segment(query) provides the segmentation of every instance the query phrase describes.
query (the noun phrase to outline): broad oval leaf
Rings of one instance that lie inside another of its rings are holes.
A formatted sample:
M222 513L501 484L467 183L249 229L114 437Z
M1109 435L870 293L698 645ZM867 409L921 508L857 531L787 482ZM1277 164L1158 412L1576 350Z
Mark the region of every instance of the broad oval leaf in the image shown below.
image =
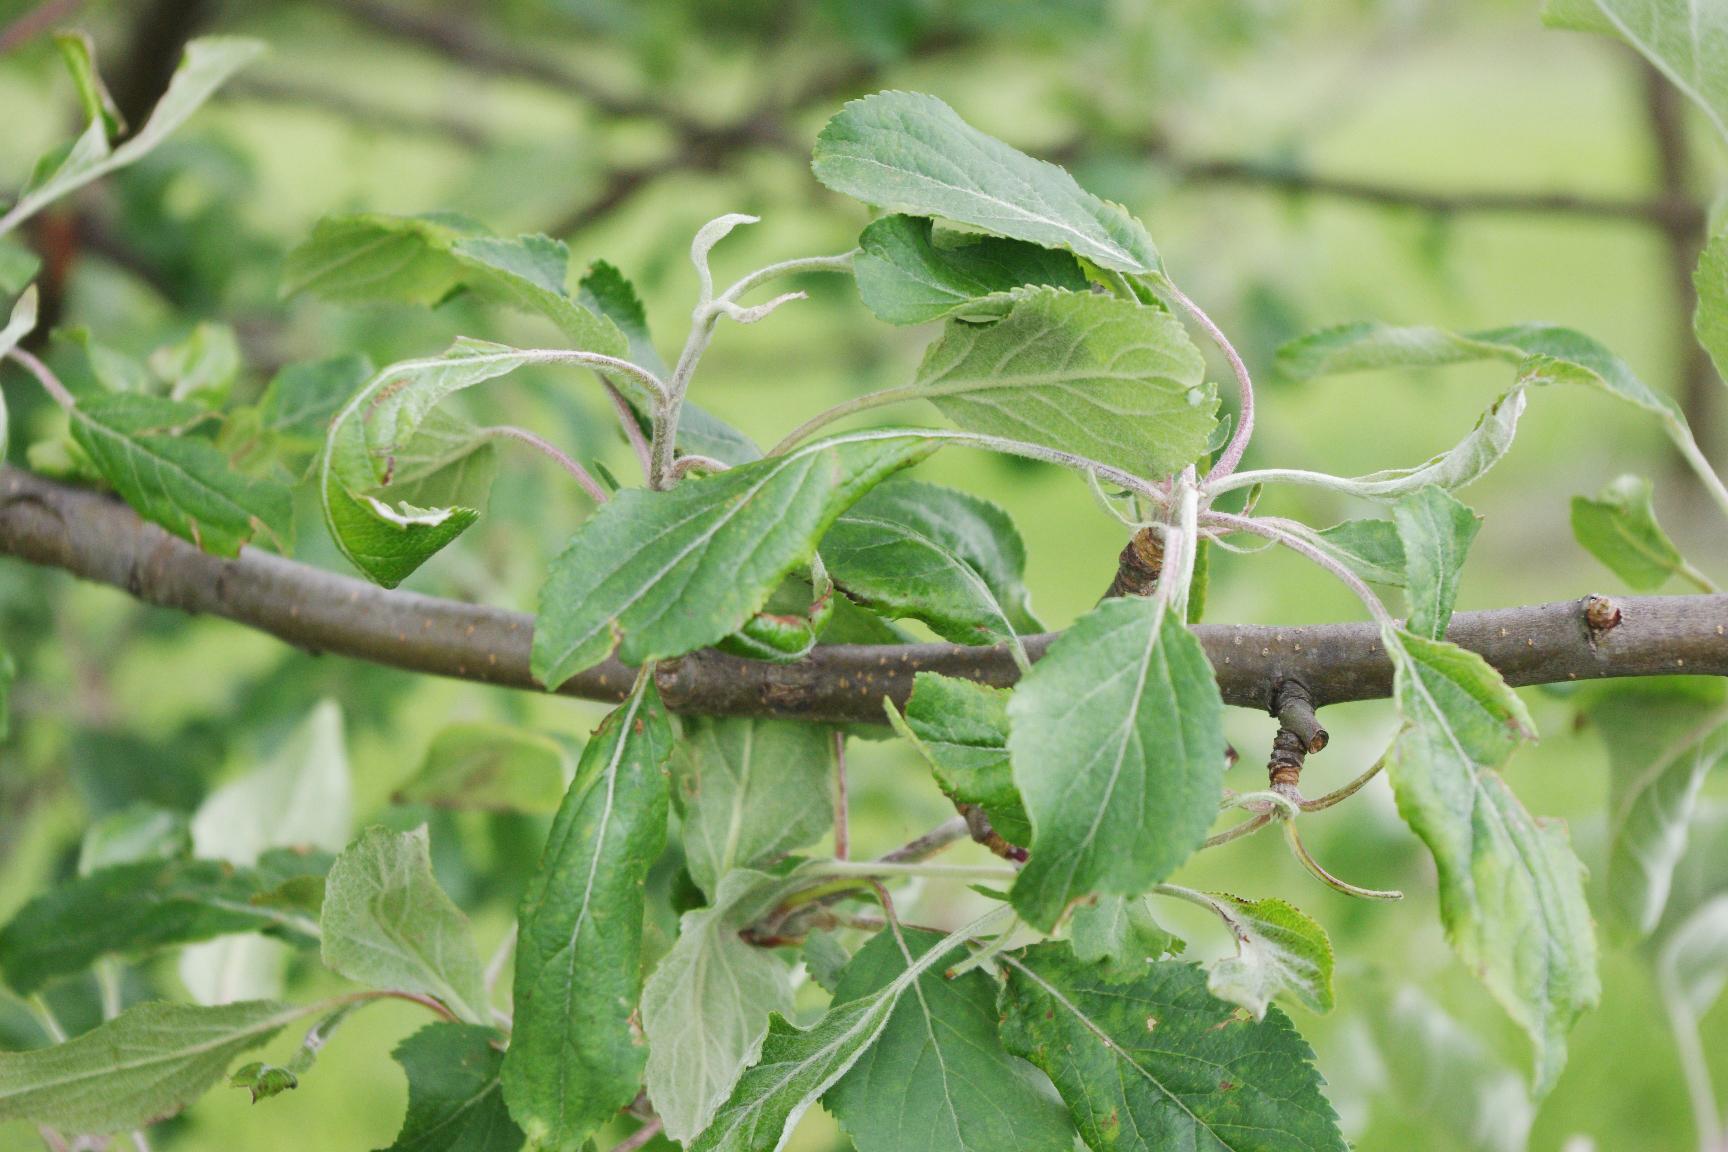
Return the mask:
M888 91L850 102L830 120L817 139L812 166L818 180L829 188L891 212L942 218L1046 247L1066 249L1102 267L1129 273L1151 273L1160 270L1158 253L1143 226L1123 208L1087 193L1061 167L1033 158L973 128L940 99L923 94Z
M1066 1102L1087 1145L1096 1152L1158 1152L1170 1148L1210 1148L1232 1152L1345 1151L1336 1115L1324 1096L1310 1047L1276 1006L1257 1022L1212 995L1198 966L1168 961L1153 964L1133 983L1113 982L1058 944L1047 942L1006 958L1002 1037L1006 1047L1047 1071Z
M468 1023L489 1024L490 1014L482 982L481 962L475 951L467 919L438 884L432 872L427 829L423 826L411 832L397 833L373 826L337 858L328 878L321 919L323 961L333 972L378 989L432 995Z
M1093 966L1110 980L1135 980L1142 976L1148 965L1167 955L1175 956L1186 950L1186 941L1164 928L1153 915L1147 897L1099 896L1094 902L1076 907L1070 919L1070 944L1077 960Z
M757 717L712 718L688 717L680 721L683 737L672 757L673 796L681 817L686 865L693 879L709 897L717 899L719 884L732 869L756 867L821 838L833 821L834 743L832 729L801 722Z
M1567 1034L1578 1017L1598 1001L1595 935L1583 892L1583 867L1572 851L1563 823L1533 820L1497 772L1520 742L1534 733L1527 711L1494 669L1480 657L1448 643L1388 629L1382 635L1395 672L1394 697L1405 727L1395 743L1389 768L1401 815L1432 852L1439 877L1441 915L1453 948L1531 1038L1535 1047L1534 1082L1538 1097L1551 1089L1565 1063Z
M213 1008L161 1002L141 1003L85 1034L51 1047L22 1052L0 1052L0 1120L22 1120L70 1133L100 1135L139 1128L176 1114L215 1084L235 1057L268 1041L285 1026L319 1009L270 1001L248 1001Z
M386 1152L518 1152L526 1137L510 1118L499 1089L503 1054L496 1031L486 1026L440 1022L427 1025L401 1042L391 1054L403 1069L408 1085L408 1104L402 1128Z
M888 699L883 702L890 724L900 736L909 740L929 764L940 788L956 803L981 805L993 828L1011 843L1024 846L1031 839L1031 828L1013 778L1008 748L1010 691L932 672L918 672L903 717Z
M1728 753L1728 680L1698 677L1665 677L1589 686L1581 702L1583 715L1600 731L1609 755L1609 854L1606 878L1609 920L1619 929L1636 937L1650 934L1661 920L1676 865L1684 851L1697 796L1710 769Z
M788 966L770 950L745 942L739 931L773 908L794 885L785 878L741 868L723 875L711 906L683 914L677 939L644 987L642 1001L643 1030L649 1047L645 1084L669 1137L684 1143L702 1131L728 1096L745 1068L757 1060L771 1013L792 1014L792 990Z
M1593 498L1578 496L1571 501L1571 523L1576 540L1635 591L1653 592L1678 573L1698 583L1701 579L1658 523L1652 503L1652 482L1634 475L1623 475L1610 482Z
M818 442L710 477L686 479L668 492L622 491L580 527L554 562L542 592L531 657L533 675L550 690L613 653L630 665L681 655L717 642L743 625L795 567L808 562L821 536L840 514L884 477L929 455L939 445L915 432L879 432Z
M1402 541L1397 527L1391 520L1359 519L1346 521L1315 533L1315 542L1367 581L1397 587L1404 586L1406 565Z
M1117 467L1138 476L1161 477L1193 463L1204 451L1217 420L1217 389L1205 379L1205 361L1178 319L1167 312L1111 296L1032 288L1016 294L1004 317L990 324L951 320L926 352L911 390L966 430L1037 444Z
M510 812L555 813L574 770L564 746L551 737L512 725L473 722L447 726L435 734L417 774L398 789L393 798L396 803L422 803L444 808Z
M1405 564L1405 585L1409 609L1406 627L1412 632L1431 639L1443 638L1453 610L1466 553L1480 525L1480 518L1468 507L1437 486L1427 486L1402 499L1391 509Z
M996 983L977 968L949 980L938 966L919 977L899 1000L877 1040L822 1098L860 1152L993 1152L1011 1147L1016 1152L1072 1152L1076 1133L1062 1103L1043 1074L1003 1048L999 1035ZM858 951L842 974L833 998L837 1004L871 994L893 982L917 959L929 955L943 943L942 934L925 929L880 932ZM938 964L959 962L967 955L962 947L940 954Z
M515 971L513 1033L502 1076L510 1114L537 1145L556 1152L575 1152L636 1095L647 1056L636 1033L635 1014L640 987L645 878L665 843L668 808L665 768L673 736L651 676L644 676L631 696L608 716L585 747L576 777L554 821L541 860L521 903Z
M1006 311L1008 293L1031 284L1085 292L1089 283L1074 256L1022 241L955 232L936 233L932 220L894 214L871 223L859 237L860 252L853 260L854 277L865 305L882 321L902 325L926 323L955 315L976 318Z
M897 480L875 488L839 518L822 538L821 555L833 580L853 600L888 618L918 618L947 640L967 644L993 644L1042 627L1030 612L1030 595L1024 583L1025 551L1020 536L1006 513L996 505L957 491L917 481Z
M1093 892L1138 895L1163 880L1197 849L1215 818L1226 768L1222 702L1212 668L1196 638L1160 600L1129 596L1107 601L1075 622L1021 681L1010 703L1012 772L1032 825L1031 859L1014 884L1013 905L1034 927L1051 930L1071 902Z

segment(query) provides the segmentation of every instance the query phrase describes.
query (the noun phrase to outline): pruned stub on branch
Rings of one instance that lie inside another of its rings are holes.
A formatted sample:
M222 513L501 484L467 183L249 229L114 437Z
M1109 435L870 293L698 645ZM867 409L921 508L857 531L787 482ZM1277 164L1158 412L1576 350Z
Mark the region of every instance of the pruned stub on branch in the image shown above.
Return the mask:
M1280 721L1267 767L1270 788L1300 803L1299 781L1306 755L1324 750L1330 737L1315 715L1316 702L1308 688L1298 680L1282 679L1274 687L1269 712Z
M1148 596L1154 592L1162 569L1163 557L1163 545L1149 526L1136 531L1119 554L1117 572L1105 596L1108 599L1127 595Z

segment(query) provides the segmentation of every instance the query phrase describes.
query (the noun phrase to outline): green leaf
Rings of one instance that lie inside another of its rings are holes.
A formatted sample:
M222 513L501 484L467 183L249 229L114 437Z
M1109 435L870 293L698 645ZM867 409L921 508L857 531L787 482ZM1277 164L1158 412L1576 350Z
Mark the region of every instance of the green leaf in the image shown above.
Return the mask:
M530 662L534 676L550 690L614 652L631 665L681 655L722 640L762 607L785 576L809 560L819 539L838 516L884 477L929 455L938 445L914 433L884 432L808 444L781 456L737 467L715 476L687 479L668 492L622 491L583 524L553 563L543 591Z
M270 870L236 869L219 861L184 858L145 861L102 868L31 899L0 933L0 968L10 986L21 994L31 994L55 977L80 973L105 955L141 958L161 949L229 934L267 932L299 945L315 943L319 934L317 919L300 909L275 905L265 899L294 873L289 860L277 859ZM317 874L328 858L307 857L298 874Z
M1593 498L1578 496L1571 501L1571 522L1575 538L1592 555L1635 591L1654 592L1676 573L1697 582L1702 578L1680 553L1655 518L1650 480L1632 475L1622 475L1607 485Z
M393 799L398 803L421 803L443 808L505 812L551 813L557 809L573 772L564 747L555 739L518 727L486 722L471 722L446 726L435 735L418 772L397 791Z
M665 843L668 806L665 767L673 736L651 676L644 676L631 696L607 717L585 748L576 777L553 824L542 858L522 900L514 982L514 1028L502 1075L510 1113L535 1144L557 1152L574 1152L636 1095L647 1056L636 1032L635 1011L640 987L645 878Z
M649 1048L645 1085L670 1138L685 1143L705 1128L744 1071L759 1056L771 1013L792 1014L792 991L788 966L771 951L743 941L740 931L773 908L797 883L744 868L723 875L711 906L684 913L676 941L645 986L642 998L643 1028Z
M879 319L896 325L920 324L955 316L978 319L1005 311L1008 293L1025 286L1046 286L1084 292L1089 284L1077 261L1070 255L1021 241L956 232L935 233L931 220L894 214L874 221L862 232L852 268L861 298Z
M627 359L664 380L669 376L669 369L651 341L645 310L637 291L621 271L606 261L594 261L579 283L578 301L585 307L615 323L628 341ZM681 411L676 445L681 452L702 455L733 466L761 459L761 450L748 436L686 399ZM649 414L652 404L646 387L639 381L621 374L607 377L632 406L645 433L649 430Z
M1366 581L1397 587L1404 587L1406 562L1403 544L1396 524L1391 521L1375 519L1349 520L1318 532L1316 542Z
M995 983L977 968L949 980L940 968L965 958L963 947L938 954L937 966L926 970L900 999L877 1040L822 1098L860 1152L980 1152L1011 1148L1019 1152L1071 1152L1076 1134L1063 1106L1041 1073L1003 1049L999 1038ZM897 937L893 931L878 932L857 954L844 972L834 998L838 1004L874 993L899 978L916 959L930 954L944 942L940 932L907 928Z
M1045 247L1066 249L1102 267L1126 273L1152 273L1161 269L1157 252L1145 228L1123 208L1087 193L1060 167L1033 158L969 126L943 101L927 95L890 91L848 103L822 130L814 150L813 171L825 186L886 211L943 218Z
M925 758L945 794L958 803L982 805L993 828L1011 843L1024 846L1031 841L1031 828L1013 777L1008 749L1010 691L932 672L918 672L903 717L888 700L883 701L891 726Z
M1711 235L1704 247L1694 274L1694 284L1697 300L1694 316L1694 330L1701 345L1707 350L1716 366L1718 377L1728 382L1728 228L1722 228ZM0 290L4 290L5 284L0 281Z
M1294 1148L1343 1152L1346 1147L1308 1045L1275 1006L1260 1022L1210 995L1199 967L1175 962L1155 963L1134 983L1111 982L1059 944L1045 943L1006 958L1002 1037L1006 1047L1048 1072L1072 1113L1087 1145L1096 1152L1149 1152L1170 1148L1228 1149L1232 1152L1282 1152Z
M522 1147L526 1136L511 1119L500 1092L500 1071L503 1059L497 1035L491 1028L473 1024L431 1023L398 1044L392 1055L402 1067L408 1082L408 1105L402 1127L387 1152L514 1152Z
M94 43L88 35L81 32L57 32L53 38L72 76L86 122L101 121L105 136L110 140L124 131L123 118L101 78L96 65Z
M1427 486L1400 500L1391 510L1404 557L1409 616L1406 625L1410 632L1432 639L1443 638L1454 607L1466 553L1480 525L1480 518L1468 507L1437 486Z
M106 867L150 861L167 861L193 854L188 818L184 814L145 804L136 804L96 819L86 831L81 844L77 873L84 877Z
M831 729L802 722L749 717L729 718L688 717L680 721L683 735L672 758L673 794L682 822L686 865L697 884L713 899L723 877L734 869L756 867L819 839L831 826L833 817L834 743Z
M1476 655L1448 643L1388 629L1383 640L1395 670L1395 701L1406 726L1395 744L1389 767L1401 816L1430 848L1438 870L1442 919L1453 947L1535 1044L1534 1083L1538 1097L1549 1091L1565 1063L1567 1035L1576 1019L1599 998L1594 934L1583 891L1583 868L1573 853L1563 824L1534 820L1496 772L1534 728L1524 707L1492 667Z
M1009 705L1013 775L1032 823L1031 859L1013 886L1014 907L1034 926L1049 932L1071 902L1094 892L1128 895L1143 893L1167 877L1200 846L1216 816L1225 765L1222 701L1211 667L1196 638L1160 600L1126 596L1102 603L1067 629L1019 684Z
M690 1152L779 1152L804 1112L855 1064L882 1033L906 989L969 935L970 927L951 934L884 986L843 1003L835 1002L810 1029L799 1029L778 1012L771 1014L760 1060L743 1074L709 1126L687 1146Z
M0 234L11 230L45 206L106 174L127 166L144 157L175 131L236 72L263 54L265 45L255 40L225 37L204 37L188 41L183 59L146 124L116 149L110 147L105 116L96 116L62 159L39 170L38 177L0 221Z
M1542 17L1551 26L1592 32L1619 38L1651 61L1673 84L1697 103L1721 135L1728 141L1728 13L1706 0L1547 0Z
M284 451L309 458L323 445L331 422L339 410L375 371L373 363L363 354L349 354L286 365L274 375L258 403L260 430L277 439Z
M322 914L322 956L325 966L342 976L380 990L412 992L432 996L469 1023L488 1024L491 1018L482 981L481 961L475 951L467 918L442 890L432 872L427 829L423 826L411 832L394 833L378 826L369 829L338 857L330 872Z
M125 500L141 516L217 555L234 556L258 529L267 532L284 551L293 535L293 499L289 488L274 481L247 477L235 472L219 451L207 441L177 432L201 419L203 411L193 406L149 396L124 394L84 397L70 413L72 437Z
M1110 980L1135 980L1144 973L1148 965L1166 955L1175 956L1186 950L1186 941L1165 929L1154 917L1146 897L1100 896L1092 904L1082 904L1073 911L1070 922L1070 942L1076 958L1085 964L1094 965Z
M947 640L967 644L993 644L1042 627L1030 612L1030 595L1024 584L1025 549L1011 519L996 505L954 490L917 481L899 480L875 488L836 521L822 539L821 553L832 579L851 599L886 617L919 619Z
M375 213L324 218L307 241L289 253L284 271L284 295L311 293L338 303L401 302L432 306L464 288L492 303L542 315L556 325L576 348L618 357L626 354L627 340L612 321L570 298L565 289L569 253L563 242L535 234L506 240L490 236L472 222L454 215L403 217Z
M1705 776L1728 752L1728 681L1717 678L1667 677L1590 686L1581 701L1581 713L1597 727L1607 747L1610 770L1609 784L1607 898L1609 917L1618 929L1640 937L1650 934L1662 918L1675 868L1686 847L1688 829Z
M1249 900L1225 893L1201 894L1230 930L1236 944L1236 955L1218 960L1208 968L1207 987L1215 997L1246 1009L1258 1020L1264 1019L1270 1001L1277 996L1288 996L1314 1012L1325 1013L1333 1007L1332 975L1334 958L1331 943L1321 926L1295 906L1277 898Z
M910 392L931 401L944 415L966 430L1047 446L1149 477L1160 477L1193 463L1204 451L1217 417L1217 389L1205 379L1205 362L1180 322L1169 313L1115 297L1039 288L1017 292L1004 318L986 325L951 320L926 353Z
M1702 905L1666 937L1656 963L1658 980L1665 998L1689 1015L1693 1024L1714 1006L1728 982L1728 897L1719 896Z
M0 330L0 360L36 327L38 312L38 290L32 285L26 289L14 304L8 322ZM4 457L9 442L9 414L4 398L0 396L0 458Z
M33 250L0 234L0 294L9 295L23 292L40 271L41 261Z
M149 368L168 388L168 395L172 400L192 403L207 409L217 408L226 400L242 368L242 355L234 331L225 325L199 323L182 341L155 349L148 360Z
M0 1052L0 1120L21 1120L69 1133L99 1135L139 1128L176 1114L215 1084L235 1057L268 1041L284 1026L318 1009L269 1001L248 1001L213 1008L152 1001L132 1007L112 1020L63 1044L24 1052Z

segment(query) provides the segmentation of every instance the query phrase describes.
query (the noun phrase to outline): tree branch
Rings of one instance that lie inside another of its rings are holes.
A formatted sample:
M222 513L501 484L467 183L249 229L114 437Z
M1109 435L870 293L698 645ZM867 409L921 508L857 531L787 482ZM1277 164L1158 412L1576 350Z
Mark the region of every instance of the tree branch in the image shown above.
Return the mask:
M523 689L537 688L528 670L533 618L525 614L391 590L247 548L234 560L208 555L142 520L112 497L56 483L11 467L0 467L0 553L119 588L149 604L224 617L302 647L413 671ZM1514 685L1662 674L1728 675L1728 595L1620 598L1620 623L1592 631L1583 599L1455 615L1448 638L1484 656ZM806 660L782 666L705 651L663 665L657 681L673 710L721 715L778 715L822 721L882 722L882 696L903 704L917 671L934 671L996 685L1012 684L1019 676L1007 647L975 648L944 644L820 647ZM1297 679L1320 705L1383 697L1391 691L1392 674L1375 624L1362 622L1306 626L1200 625L1195 630L1213 664L1226 703L1266 711L1277 683ZM614 659L578 675L560 690L567 695L613 702L628 692L635 673ZM1035 660L1055 637L1048 634L1025 640Z

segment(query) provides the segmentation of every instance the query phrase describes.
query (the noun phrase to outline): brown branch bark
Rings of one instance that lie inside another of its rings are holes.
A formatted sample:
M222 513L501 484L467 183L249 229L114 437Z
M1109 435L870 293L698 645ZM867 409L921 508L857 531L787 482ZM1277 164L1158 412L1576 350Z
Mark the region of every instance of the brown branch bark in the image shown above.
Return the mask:
M528 661L533 619L528 614L393 591L248 548L234 561L208 555L148 524L112 497L56 483L11 467L0 467L0 553L119 588L149 604L224 617L302 647L423 673L525 689L535 688ZM1658 674L1728 675L1728 595L1619 598L1620 624L1592 632L1583 599L1456 615L1448 638L1481 654L1514 685ZM883 695L903 703L917 671L934 671L1000 686L1018 678L1008 650L940 644L824 647L797 664L775 665L703 651L663 666L658 678L667 703L676 711L726 715L773 714L814 720L881 722ZM1372 622L1301 626L1197 625L1227 703L1266 711L1281 680L1300 680L1318 705L1387 696L1392 672ZM605 701L620 699L634 680L630 669L609 660L566 683L563 694ZM1036 659L1055 637L1048 633L1025 642Z

